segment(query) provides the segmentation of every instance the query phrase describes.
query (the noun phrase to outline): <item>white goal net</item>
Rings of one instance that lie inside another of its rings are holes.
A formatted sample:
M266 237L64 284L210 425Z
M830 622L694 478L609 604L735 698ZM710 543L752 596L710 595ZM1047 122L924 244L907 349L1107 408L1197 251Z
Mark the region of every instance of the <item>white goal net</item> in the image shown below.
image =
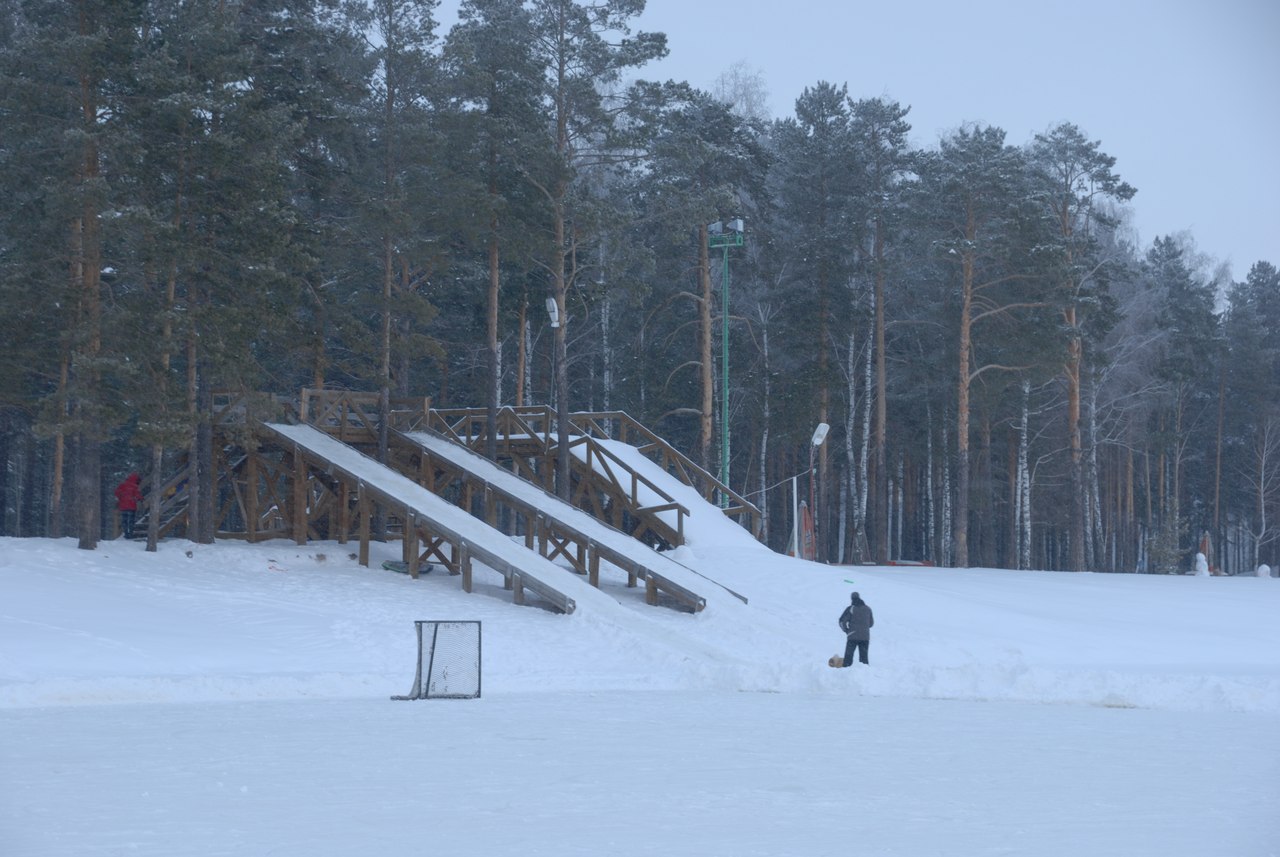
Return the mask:
M392 697L399 700L450 698L455 699L479 698L481 694L481 622L472 620L423 620L415 622L418 645L418 658L413 687L408 695Z

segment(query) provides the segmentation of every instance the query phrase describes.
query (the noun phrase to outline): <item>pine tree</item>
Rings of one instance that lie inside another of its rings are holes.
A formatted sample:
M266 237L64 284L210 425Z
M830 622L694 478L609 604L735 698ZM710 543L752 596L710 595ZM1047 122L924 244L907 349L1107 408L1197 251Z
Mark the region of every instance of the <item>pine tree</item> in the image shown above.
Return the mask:
M547 171L525 174L543 198L546 214L547 242L540 261L548 273L559 322L554 331L555 386L558 433L557 492L567 501L570 492L569 401L567 334L572 320L567 299L579 276L581 229L578 216L585 213L582 199L574 194L582 169L610 159L620 121L640 92L632 88L621 99L604 97L608 88L616 83L624 70L637 68L666 54L665 36L654 33L632 33L630 22L644 10L644 0L606 0L584 5L573 0L533 0L532 9L533 36L536 57L543 70L543 102L549 121L548 152L551 156Z
M1005 144L1002 129L969 125L942 139L938 152L922 160L920 185L914 197L925 214L932 254L955 272L949 278L957 289L956 392L957 483L953 546L956 566L969 566L970 432L970 390L976 380L990 372L1019 372L1028 370L1029 365L1015 361L1005 362L1009 350L989 341L997 334L981 335L995 325L1025 325L1029 313L1047 304L1036 292L1036 272L1029 267L1028 246L1021 228L1027 217L1020 202L1026 197L1027 175L1019 150Z
M1161 509L1180 533L1187 530L1197 535L1208 528L1209 453L1213 446L1211 431L1216 417L1220 339L1213 284L1198 279L1187 266L1182 248L1171 237L1157 238L1148 252L1144 266L1146 277L1159 296L1157 323L1163 334L1155 374L1166 386L1161 409L1157 413L1165 442L1159 448L1161 459L1167 462L1169 486ZM1197 473L1188 473L1189 467L1196 467Z
M397 367L392 345L398 340L403 348L414 331L413 316L431 312L421 305L422 282L432 268L431 257L439 253L437 232L420 203L436 191L428 177L439 174L434 162L439 158L439 147L433 136L431 106L436 69L434 11L438 0L374 0L369 5L375 44L372 57L377 64L367 122L373 141L366 164L368 185L374 189L365 203L366 219L377 244L379 295L378 353L379 427L378 460L387 461L391 390L396 383L400 393L407 393L409 380L404 360Z
M782 226L777 230L778 251L788 260L783 293L788 308L783 318L782 364L794 380L788 391L788 410L798 424L791 428L797 441L807 445L815 424L833 422L834 398L841 384L842 363L834 349L849 339L855 320L855 297L853 290L854 243L847 238L854 231L855 143L850 132L850 111L846 87L822 82L805 89L795 104L795 118L784 120L774 128L771 142L778 163L772 185ZM830 474L827 452L829 445L822 445L816 473L809 475L822 486L819 508L831 509L825 501ZM829 533L826 517L818 523L820 535ZM825 556L825 538L819 538L821 555Z
M1088 140L1075 125L1065 123L1036 136L1028 154L1041 177L1037 197L1055 230L1060 272L1058 276L1059 302L1067 338L1068 356L1063 369L1068 391L1066 422L1069 448L1072 499L1069 549L1071 570L1085 570L1086 495L1081 420L1081 381L1085 358L1084 347L1091 313L1105 293L1104 282L1095 275L1100 263L1095 251L1097 231L1115 225L1106 203L1127 201L1137 192L1113 171L1117 159L1102 152L1100 142Z
M905 120L910 108L893 101L876 98L852 102L851 130L856 143L858 168L856 191L862 204L859 227L855 234L863 248L873 288L875 384L872 472L868 479L873 489L871 540L877 561L883 563L889 559L888 533L890 504L887 488L888 481L887 438L888 426L887 407L888 393L886 332L889 259L901 213L902 179L913 167L913 155L906 140L912 126Z
M32 279L29 284L52 297L59 356L46 365L53 380L44 398L43 425L54 437L53 534L61 534L66 439L72 452L71 469L75 476L74 525L81 549L94 549L102 531L101 445L120 418L107 391L118 366L103 337L110 326L104 315L104 271L110 271L108 252L115 226L112 214L121 201L120 175L115 167L129 139L123 128L124 105L119 96L125 91L141 25L141 3L81 1L74 3L31 2L21 9L4 60L5 149L13 155L6 159L4 185L13 190L26 218L14 261Z
M1280 346L1274 334L1280 324L1280 272L1268 262L1257 262L1251 267L1245 280L1230 288L1223 324L1226 349L1225 392L1226 421L1229 428L1225 442L1226 471L1230 476L1228 502L1238 510L1250 538L1250 568L1264 561L1276 562L1275 546L1280 540L1280 449Z
M644 203L643 217L662 223L662 231L670 235L671 249L669 256L677 269L696 271L696 289L682 289L678 297L690 300L697 308L698 346L679 365L699 368L698 406L690 409L687 400L682 406L699 414L698 457L701 465L710 471L714 418L715 363L713 343L725 320L718 316L712 290L723 286L719 272L720 260L710 258L708 224L747 215L751 197L758 195L766 168L765 154L750 124L733 114L725 104L702 92L666 93L666 103L653 120L653 132L645 168L638 177L634 192ZM721 390L721 408L727 408L729 391ZM683 282L686 278L673 271L672 282Z
M540 145L545 131L538 98L541 87L540 71L527 36L532 21L521 0L467 0L460 9L460 23L450 32L445 50L450 90L466 108L458 118L453 157L474 183L474 200L467 207L482 212L481 229L487 278L485 323L487 432L486 437L487 455L497 456L497 412L502 374L500 322L503 290L504 258L511 273L520 276L528 267L529 237L532 232L531 186L522 179L521 171L542 172L535 164L547 155Z

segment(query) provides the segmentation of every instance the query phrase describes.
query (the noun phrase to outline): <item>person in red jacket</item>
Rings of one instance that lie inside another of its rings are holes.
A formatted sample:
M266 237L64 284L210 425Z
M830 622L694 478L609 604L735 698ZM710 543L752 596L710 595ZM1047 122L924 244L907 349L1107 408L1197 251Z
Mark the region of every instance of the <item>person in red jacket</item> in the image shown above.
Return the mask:
M116 487L115 493L120 518L122 533L126 539L133 539L133 528L138 506L143 499L143 494L140 489L140 475L136 473L130 473L128 477Z

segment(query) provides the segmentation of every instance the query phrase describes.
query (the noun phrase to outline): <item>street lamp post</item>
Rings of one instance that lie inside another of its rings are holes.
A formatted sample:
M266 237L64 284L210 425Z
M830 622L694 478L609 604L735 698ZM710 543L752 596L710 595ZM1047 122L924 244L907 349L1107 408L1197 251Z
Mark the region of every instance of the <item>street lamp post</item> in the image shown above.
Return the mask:
M816 505L816 499L814 463L814 458L817 450L825 440L830 427L827 423L820 423L816 428L811 440L809 455L809 470L810 492L809 510L813 521L813 555L809 559L817 560L818 530L818 517Z
M790 477L792 498L794 555L799 558L816 559L816 549L813 556L805 556L800 515L801 505L798 492L798 477L807 474L810 480L810 496L808 508L814 523L814 543L816 547L816 511L813 507L815 498L814 483L814 453L825 440L829 430L828 423L820 423L816 428L811 440L809 464L809 469L804 473L796 474Z
M744 242L744 224L742 218L735 218L726 224L718 221L708 226L708 245L710 249L721 248L723 257L722 270L722 358L721 415L721 457L720 480L727 490L729 484L729 463L730 459L728 394L729 384L728 354L729 346L729 272L728 251L730 247L741 247ZM721 507L727 509L729 502L728 494L721 490Z
M548 296L545 301L550 323L550 327L553 331L560 326L560 318L558 304L554 296ZM557 381L557 368L555 343L553 338L551 350L551 381L548 392L548 401L555 403L555 389Z

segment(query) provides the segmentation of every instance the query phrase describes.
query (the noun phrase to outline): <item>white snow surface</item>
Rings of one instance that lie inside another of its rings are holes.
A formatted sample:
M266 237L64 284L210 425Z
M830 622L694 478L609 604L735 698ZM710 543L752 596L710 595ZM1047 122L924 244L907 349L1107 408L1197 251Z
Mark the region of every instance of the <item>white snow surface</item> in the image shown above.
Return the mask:
M777 555L733 536L704 513L675 559L749 597L713 599L699 615L649 605L616 574L570 616L512 603L499 575L481 567L473 595L442 570L414 579L378 568L400 545L376 543L370 569L355 563L356 545L167 541L154 553L122 539L79 552L73 540L0 539L0 856L83 855L643 855L1234 855L1280 855L1280 580L1254 577L1152 576L820 565ZM480 619L483 624L483 697L475 700L390 701L413 684L416 619ZM831 670L825 661L844 647L835 620L856 589L875 610L869 666Z

